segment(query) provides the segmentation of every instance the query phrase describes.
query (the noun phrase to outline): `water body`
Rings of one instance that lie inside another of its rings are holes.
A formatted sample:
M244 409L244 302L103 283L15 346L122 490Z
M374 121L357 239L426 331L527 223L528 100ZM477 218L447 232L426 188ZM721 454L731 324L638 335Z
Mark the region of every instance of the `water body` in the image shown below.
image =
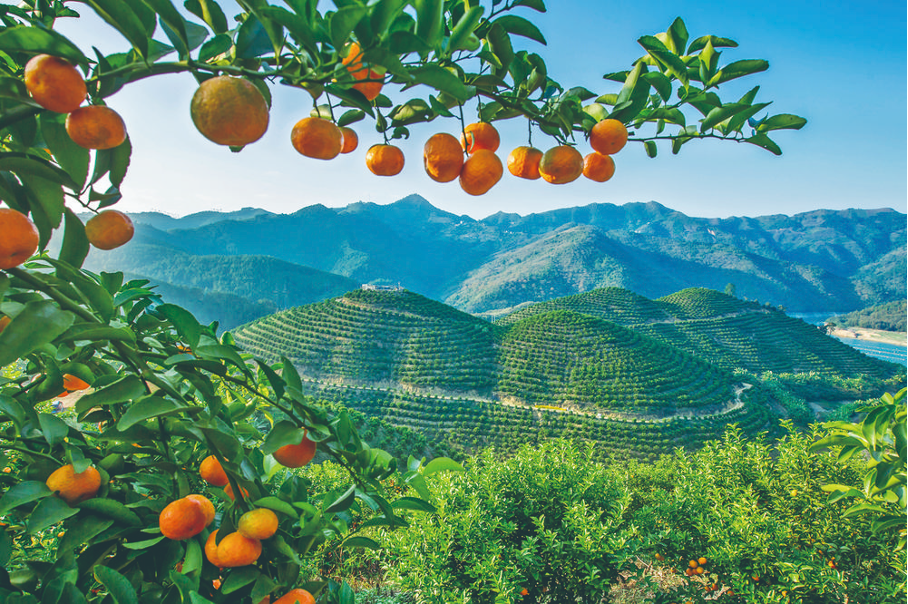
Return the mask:
M893 344L848 338L836 338L867 355L887 361L899 363L908 367L908 348Z
M908 366L908 348L899 345L851 338L837 338L838 340L852 347L869 356ZM840 313L830 312L814 312L810 313L792 313L788 316L801 319L815 325L821 325L829 318Z

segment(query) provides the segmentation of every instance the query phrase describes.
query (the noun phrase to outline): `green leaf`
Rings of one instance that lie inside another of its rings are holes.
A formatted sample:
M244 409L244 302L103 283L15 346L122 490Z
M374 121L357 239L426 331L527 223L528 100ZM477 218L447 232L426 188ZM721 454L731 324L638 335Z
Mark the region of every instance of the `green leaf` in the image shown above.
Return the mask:
M543 0L515 0L512 4L513 7L524 6L535 10L539 12L546 13L546 8Z
M38 416L40 427L45 439L52 448L63 442L64 438L69 434L69 426L61 419L53 415L41 412Z
M255 581L261 576L261 572L257 568L248 566L233 569L221 587L221 592L226 595L234 592Z
M714 48L726 47L736 47L739 45L733 40L712 35L707 35L696 39L689 45L687 52L689 54L693 54L705 48L707 42L710 42Z
M0 527L0 567L6 567L12 555L13 547L11 537L5 528Z
M199 17L214 30L216 34L226 33L229 28L226 16L218 4L213 0L187 0L183 3L187 10Z
M97 14L116 30L122 34L142 57L149 57L149 41L152 32L147 31L146 25L127 0L80 0L93 8Z
M656 142L652 140L647 140L649 141L645 141L644 145L647 156L651 158L655 158L657 154L657 147Z
M302 389L302 384L298 373L292 362L286 356L281 356L282 370L281 375L288 387L294 388L300 392Z
M763 71L769 68L768 62L764 60L740 60L729 64L718 71L708 84L710 86L715 86L731 80Z
M140 422L148 419L181 413L187 410L187 407L180 405L173 401L159 396L152 395L140 399L131 404L117 423L117 429L123 431Z
M281 420L275 424L266 437L260 448L263 454L272 454L281 447L287 445L295 445L301 443L306 433L304 429L300 428L289 420Z
M730 103L722 106L713 108L701 122L700 128L700 132L704 133L718 124L740 112L750 108L750 106L737 103Z
M309 52L314 54L318 52L315 36L311 26L302 16L293 13L282 7L268 6L261 11L263 15L287 29L293 39L300 45L306 48Z
M434 513L437 509L431 504L424 500L412 497L401 497L391 503L393 509L405 509L430 513Z
M64 170L45 160L27 156L21 153L7 152L0 154L0 171L8 171L13 172L20 176L24 174L33 175L59 184L73 191L78 191L80 188Z
M162 536L146 540L135 542L126 543L122 543L122 546L128 549L133 550L138 550L147 549L163 541L166 537L162 535Z
M116 147L108 150L102 150L98 153L107 153L109 156L109 177L111 184L115 187L119 187L123 180L127 171L130 161L132 148L130 138L127 136L126 140Z
M287 515L293 518L298 518L299 514L293 506L277 497L269 496L254 501L253 504L258 507L267 508Z
M643 73L640 77L654 88L665 102L671 98L673 87L670 79L662 73L657 71Z
M20 358L24 358L39 348L51 342L70 327L75 320L75 315L67 311L60 310L55 303L49 300L40 300L27 303L19 313L0 334L0 367L8 365Z
M373 540L362 536L354 536L347 539L342 543L342 547L347 548L364 548L376 550L381 549L381 546Z
M243 360L236 351L236 350L230 347L222 345L210 345L204 346L193 347L194 353L200 358L206 360L222 360L227 361L234 365L241 370L248 374L250 371Z
M28 503L53 495L44 482L34 481L24 481L10 487L0 499L0 515L5 514L19 506Z
M662 65L684 85L688 83L687 67L680 57L667 48L659 39L653 36L644 36L638 39L638 43L660 64Z
M98 565L93 570L94 578L106 587L115 604L138 604L138 598L134 588L126 577L110 567Z
M484 11L483 7L479 6L473 6L467 11L463 15L453 29L444 52L444 56L448 57L456 50L466 48L467 39L474 31L478 25Z
M356 487L352 485L344 494L339 497L325 509L325 513L332 513L349 509L355 500L355 495Z
M438 90L449 94L459 101L464 102L470 98L475 94L475 88L471 86L467 86L455 75L446 69L436 65L427 65L408 70L409 74L413 77L413 83L406 86L404 90L418 84L425 84Z
M178 306L169 304L161 304L156 307L156 312L162 315L172 322L177 331L191 348L195 348L199 343L203 329L199 323L190 312Z
M249 59L259 57L271 53L273 50L272 42L265 28L260 20L254 15L250 14L242 24L237 34L236 41L236 56L239 58Z
M111 519L118 523L130 526L141 526L142 522L138 515L123 504L124 503L107 498L91 498L79 504L79 508L90 512L98 516Z
M182 44L187 52L191 48L186 28L186 21L174 6L170 0L141 0L155 11L163 24L166 24Z
M770 151L775 155L781 155L782 151L780 147L766 135L762 133L759 133L751 137L744 139L745 141Z
M65 127L66 116L49 112L43 112L40 116L41 133L54 158L80 188L84 185L88 176L88 170L90 158L89 150L77 145L66 132Z
M783 129L790 129L799 130L807 123L806 119L799 116L788 114L778 114L765 119L756 129L761 132Z
M493 22L497 24L510 34L519 35L531 39L540 43L546 46L547 43L543 35L536 25L530 21L521 17L513 15L505 15L500 17Z
M689 35L683 20L678 16L667 31L667 37L670 42L669 48L677 55L685 55L687 42Z
M463 472L464 470L461 464L449 458L444 457L440 457L432 460L422 467L420 471L423 476L428 476L438 472L449 471L454 471Z
M137 399L148 393L145 384L138 376L130 374L115 382L80 398L75 407L77 414L81 414L94 407L121 403Z
M75 267L81 267L90 250L90 245L85 234L85 229L83 224L76 214L70 209L66 207L64 217L64 236L59 255L59 259L63 262Z
M431 48L435 48L441 41L444 34L444 0L414 0L417 16L417 22L415 34Z
M351 4L340 8L337 12L330 17L329 22L329 29L332 42L335 48L340 49L344 47L353 30L357 25L368 13L368 9L364 6L356 4Z
M73 284L91 308L105 322L109 322L115 313L113 298L107 290L92 278L68 265L54 259L47 259L49 263L54 266L58 277Z
M362 120L365 116L365 112L357 109L347 111L337 120L337 124L340 128Z
M65 502L57 497L45 497L38 504L29 516L27 522L29 534L34 534L78 513L78 508L72 508Z
M76 45L54 30L23 25L23 26L10 27L0 31L0 50L10 54L22 51L31 54L44 53L64 58L75 64L88 66L88 59Z
M61 224L64 208L64 192L61 185L31 174L24 173L18 175L28 192L31 203L31 211L34 222L40 233L39 249L43 249L47 244L53 232Z

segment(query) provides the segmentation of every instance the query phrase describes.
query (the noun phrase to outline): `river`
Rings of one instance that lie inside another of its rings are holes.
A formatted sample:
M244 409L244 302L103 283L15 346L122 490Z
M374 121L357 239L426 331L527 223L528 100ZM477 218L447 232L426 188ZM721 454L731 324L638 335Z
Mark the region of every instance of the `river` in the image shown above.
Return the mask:
M870 356L884 360L908 366L908 348L894 344L849 338L837 338L838 340ZM821 325L829 318L838 314L833 312L826 313L792 313L788 316L801 319L815 325Z

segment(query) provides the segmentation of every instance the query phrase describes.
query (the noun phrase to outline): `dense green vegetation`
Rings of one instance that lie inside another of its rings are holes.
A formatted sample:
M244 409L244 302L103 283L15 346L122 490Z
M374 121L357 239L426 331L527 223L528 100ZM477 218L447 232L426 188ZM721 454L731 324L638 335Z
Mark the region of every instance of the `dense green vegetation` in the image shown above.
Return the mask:
M392 204L355 203L341 209L314 205L284 216L250 210L221 216L195 215L180 219L143 215L135 240L157 246L165 258L174 249L181 262L187 255L267 256L352 279L357 283L397 283L471 313L490 313L604 287L622 287L654 299L691 286L721 289L734 282L739 296L783 306L793 311L848 310L905 297L905 216L892 210L817 211L793 216L715 219L692 218L653 202L626 205L598 204L528 215L498 214L479 220L438 210L416 194ZM252 300L271 299L281 308L316 301L308 297L285 304L254 289L248 293ZM145 256L139 246L126 246L115 268L130 267L130 255ZM175 266L169 268L174 274L152 276L175 285L203 286L177 280ZM247 296L243 290L221 290Z
M600 443L595 454L652 459L679 446L694 449L719 436L727 424L737 423L746 435L775 430L778 417L787 417L804 427L816 416L808 401L836 401L826 406L831 412L841 399L871 398L904 380L900 368L864 356L801 321L788 318L780 311L704 289L690 289L653 301L622 289L608 288L531 306L492 324L409 291L353 291L340 298L284 311L234 330L233 336L245 349L272 361L286 355L302 373L304 392L423 433L428 440L461 455L489 446L506 449L555 437L578 438Z
M885 304L874 306L843 315L839 315L831 318L827 321L843 327L859 327L889 331L900 332L908 331L908 301L904 300L890 302Z

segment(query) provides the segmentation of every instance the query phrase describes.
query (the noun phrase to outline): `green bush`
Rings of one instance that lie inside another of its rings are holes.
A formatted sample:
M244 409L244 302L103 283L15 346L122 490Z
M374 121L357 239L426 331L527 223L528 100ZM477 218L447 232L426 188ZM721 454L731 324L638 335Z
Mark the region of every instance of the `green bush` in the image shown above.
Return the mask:
M542 444L538 450L523 446L509 460L499 461L491 450L477 457L465 473L439 475L431 482L438 514L414 517L410 528L387 535L390 579L405 590L415 594L417 602L447 604L458 602L477 604L525 601L558 602L589 601L607 591L630 556L628 541L620 527L631 497L616 472L602 465L590 463L592 448L558 440ZM522 589L526 589L528 601L520 597Z

